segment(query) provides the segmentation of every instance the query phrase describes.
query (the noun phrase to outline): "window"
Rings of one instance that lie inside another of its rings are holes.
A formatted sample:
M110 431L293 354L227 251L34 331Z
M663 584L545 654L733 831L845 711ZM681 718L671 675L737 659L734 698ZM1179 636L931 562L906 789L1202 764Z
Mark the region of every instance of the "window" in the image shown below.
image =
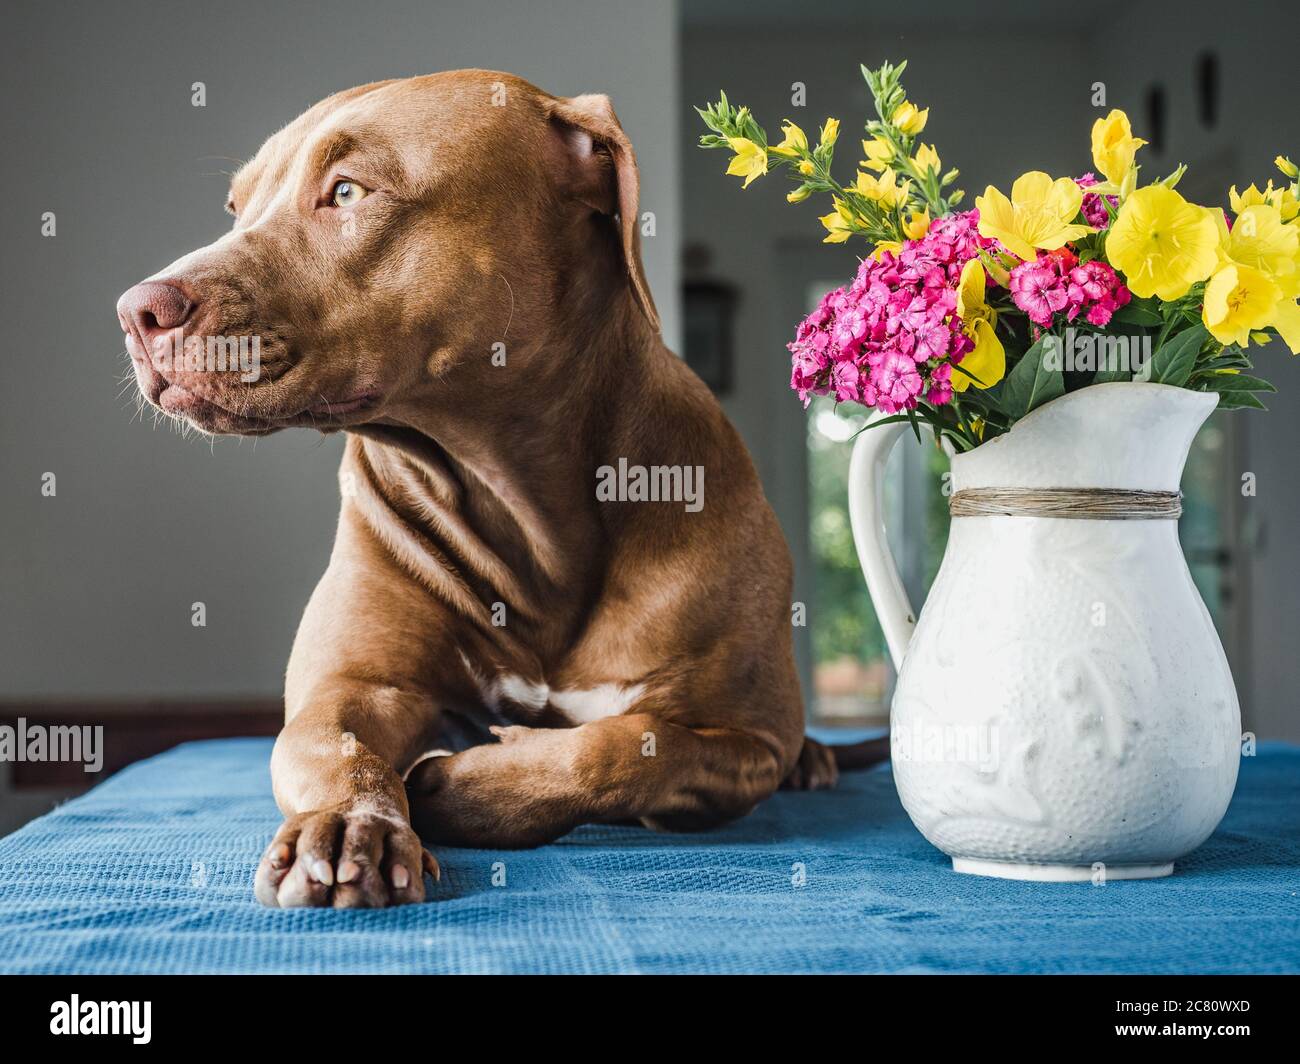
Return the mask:
M815 398L807 409L807 454L812 603L809 613L812 660L811 720L822 725L878 724L887 720L894 679L892 663L859 566L848 514L848 473L854 435L865 426L869 412L854 404L837 405L831 398ZM905 438L897 446L886 469L885 502L891 546L914 608L919 609L939 567L947 541L948 515L942 480L949 459L926 437L924 446ZM819 281L809 287L806 302L809 309L840 281Z

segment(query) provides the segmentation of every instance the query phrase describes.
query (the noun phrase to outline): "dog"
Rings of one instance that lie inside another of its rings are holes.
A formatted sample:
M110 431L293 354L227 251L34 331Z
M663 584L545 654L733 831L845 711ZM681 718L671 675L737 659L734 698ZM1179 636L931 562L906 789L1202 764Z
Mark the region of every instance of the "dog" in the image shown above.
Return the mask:
M507 73L466 70L366 85L328 97L271 137L230 183L231 232L125 292L117 307L139 389L149 403L207 433L257 436L294 426L348 434L340 471L341 513L332 555L298 629L285 679L286 722L272 753L273 792L285 819L258 865L254 894L267 906L379 907L421 901L438 862L421 843L498 848L544 845L586 822L633 822L661 831L704 831L744 815L781 785L820 789L836 782L837 759L808 738L792 650L790 554L743 443L706 386L665 346L640 257L636 157L607 96L554 97ZM255 336L259 366L213 365L193 339ZM884 756L879 742L845 755L861 764Z

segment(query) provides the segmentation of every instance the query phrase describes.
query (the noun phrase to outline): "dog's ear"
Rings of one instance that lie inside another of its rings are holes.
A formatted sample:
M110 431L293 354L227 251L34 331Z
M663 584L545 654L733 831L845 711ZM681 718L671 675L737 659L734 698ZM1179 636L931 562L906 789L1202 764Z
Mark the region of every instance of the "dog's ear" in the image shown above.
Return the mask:
M660 320L644 276L638 223L639 175L634 152L607 95L588 94L570 98L549 100L550 118L564 145L569 166L568 187L575 198L600 214L617 218L628 279L638 304L655 331L660 330Z

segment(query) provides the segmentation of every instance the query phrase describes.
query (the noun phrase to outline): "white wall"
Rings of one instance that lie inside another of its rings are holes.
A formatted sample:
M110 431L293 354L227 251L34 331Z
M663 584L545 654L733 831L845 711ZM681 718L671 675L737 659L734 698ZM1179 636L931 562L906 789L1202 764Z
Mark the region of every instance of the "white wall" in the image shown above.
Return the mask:
M126 287L224 230L225 175L279 126L331 91L376 79L472 66L510 70L555 93L609 92L640 156L644 209L656 211L658 235L644 243L648 274L671 341L678 330L678 114L675 4L664 0L612 5L599 0L380 1L273 4L234 0L217 5L150 3L81 4L29 1L7 5L0 69L4 89L5 197L3 216L4 385L0 395L0 698L277 696L297 619L328 556L337 510L336 465L341 443L298 431L257 442L187 440L132 419L132 399L117 397L126 362L113 305ZM207 107L192 108L189 86L200 79L207 84ZM57 237L39 236L44 211L57 212ZM190 627L190 605L207 605L207 628ZM57 473L57 497L39 494L44 472Z

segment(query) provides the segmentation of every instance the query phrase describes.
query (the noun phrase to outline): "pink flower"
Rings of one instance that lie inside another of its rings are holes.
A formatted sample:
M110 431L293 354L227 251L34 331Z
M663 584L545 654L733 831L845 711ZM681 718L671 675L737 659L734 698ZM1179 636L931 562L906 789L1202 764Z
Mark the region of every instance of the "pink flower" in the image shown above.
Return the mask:
M1103 228L1109 225L1110 217L1105 205L1101 196L1093 193L1087 193L1082 197L1081 212L1087 224L1099 228ZM1076 184L1083 188L1089 188L1098 183L1094 173L1088 172L1075 179ZM1118 198L1114 196L1109 196L1105 199L1113 206L1117 205Z
M1097 268L1104 264L1092 261L1072 268L1068 274L1067 293L1072 304L1081 304L1087 301L1097 301L1105 295L1108 289L1103 276Z
M836 400L841 402L848 401L859 401L860 389L859 383L861 375L857 366L851 361L844 360L836 363L831 372L831 380Z
M1013 301L1034 323L1049 327L1055 313L1065 308L1069 301L1067 289L1061 276L1051 259L1041 255L1039 259L1022 263L1011 271L1009 283Z
M938 359L946 355L952 342L952 332L944 323L931 320L923 324L916 332L916 342L910 356L917 362L923 362L933 359Z
M890 250L863 261L851 285L828 292L798 327L789 348L792 360L791 386L807 404L811 395L834 395L838 401L854 401L892 412L915 407L921 395L937 405L951 401L951 369L973 346L956 314L956 288L964 265L982 249L997 246L978 234L978 212L973 211L938 218L923 239L905 242L896 254Z
M1081 312L1091 324L1101 326L1107 324L1116 310L1131 301L1131 294L1112 267L1098 259L1082 263L1067 248L1048 253L1041 253L1037 259L1020 264L1012 270L1009 283L1013 301L1038 326L1051 327L1056 313L1064 311L1066 321L1074 321Z
M934 384L926 394L926 401L934 406L940 406L945 404L951 402L954 392L949 384Z
M916 406L915 397L922 392L924 384L915 362L907 356L897 352L888 354L880 366L873 369L872 382L879 394L876 405L887 413L895 413L902 409L912 409Z

